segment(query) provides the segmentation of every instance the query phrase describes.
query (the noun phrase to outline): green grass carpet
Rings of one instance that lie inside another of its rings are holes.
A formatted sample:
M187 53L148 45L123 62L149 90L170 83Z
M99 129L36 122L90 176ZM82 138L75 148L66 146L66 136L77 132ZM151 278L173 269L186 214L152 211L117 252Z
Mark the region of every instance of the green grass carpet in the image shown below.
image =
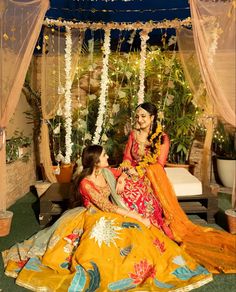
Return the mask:
M10 234L5 237L0 237L0 251L4 250L8 248L17 242L20 242L30 237L30 236L41 229L37 220L37 216L39 208L38 203L38 199L34 193L28 193L21 199L16 202L9 210L14 212L13 220ZM200 288L193 290L199 292L231 292L235 291L236 283L236 275L231 274L226 275L223 274L214 276L214 281ZM12 292L29 291L14 284L15 280L11 278L4 275L4 269L2 259L0 255L0 292ZM217 215L217 223L223 228L225 228L225 221L223 217L223 211L230 207L230 195L226 194L219 194L219 204L220 210ZM207 257L207 250L206 255Z

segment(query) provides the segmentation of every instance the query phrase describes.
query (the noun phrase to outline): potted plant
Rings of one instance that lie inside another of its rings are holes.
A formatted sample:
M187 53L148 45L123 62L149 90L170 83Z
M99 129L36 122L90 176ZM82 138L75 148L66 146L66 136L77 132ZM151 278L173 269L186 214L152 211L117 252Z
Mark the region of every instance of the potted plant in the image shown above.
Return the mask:
M231 202L232 208L225 210L226 218L227 216L228 228L231 234L236 234L236 202L235 198L236 194L235 178L236 172L236 134L235 129L224 123L220 121L218 121L217 127L216 127L213 140L212 149L215 154L213 157L213 164L215 167L216 180L221 184L226 187L230 188L232 191L232 198Z
M3 237L8 235L10 231L11 227L12 217L13 217L13 213L12 211L4 210L0 210L0 237Z
M214 158L216 162L216 180L221 184L226 187L233 188L234 179L235 179L236 155L236 138L235 129L233 129L228 125L220 121L219 120L213 138L212 149L215 154Z
M29 159L30 154L30 150L26 148L29 147L31 145L31 141L29 137L23 135L23 132L20 132L16 130L14 133L14 136L7 140L6 143L6 161L7 163L11 163L15 161L20 159L22 161L27 162Z
M6 143L6 163L12 163L18 160L25 162L29 161L28 160L30 155L30 151L27 147L31 145L31 141L30 138L23 135L23 132L15 131L14 136L7 140ZM9 233L11 228L11 224L13 215L13 212L8 210L0 210L0 237L7 236Z

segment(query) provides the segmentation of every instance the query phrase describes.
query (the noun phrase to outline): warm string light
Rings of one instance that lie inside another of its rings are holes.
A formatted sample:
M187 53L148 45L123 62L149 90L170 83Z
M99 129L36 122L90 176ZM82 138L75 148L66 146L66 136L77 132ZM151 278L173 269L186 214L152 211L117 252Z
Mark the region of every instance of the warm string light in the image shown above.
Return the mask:
M63 10L67 11L76 12L83 13L81 12L98 13L142 13L151 13L164 12L168 11L168 12L172 11L187 10L191 10L189 9L191 8L187 7L178 8L180 7L173 8L175 7L171 8L166 9L166 8L147 9L98 9L94 8L94 7L89 9L83 8L76 8L72 10L67 8L62 8L52 7L49 9L54 10L59 10L59 9L63 11Z
M141 2L144 0L72 0L75 2Z

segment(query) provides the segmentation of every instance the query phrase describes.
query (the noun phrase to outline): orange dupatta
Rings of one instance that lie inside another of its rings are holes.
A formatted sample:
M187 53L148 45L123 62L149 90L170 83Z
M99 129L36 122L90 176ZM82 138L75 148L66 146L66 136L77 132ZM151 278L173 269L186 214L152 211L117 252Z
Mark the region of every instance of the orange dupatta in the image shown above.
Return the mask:
M205 266L211 273L218 273L222 271L225 273L236 273L236 236L226 232L209 227L205 227L197 225L191 222L180 206L175 193L169 180L163 168L160 164L155 164L147 166L147 175L152 184L154 192L162 204L164 215L171 225L169 225L176 239L188 254L190 255L201 264Z

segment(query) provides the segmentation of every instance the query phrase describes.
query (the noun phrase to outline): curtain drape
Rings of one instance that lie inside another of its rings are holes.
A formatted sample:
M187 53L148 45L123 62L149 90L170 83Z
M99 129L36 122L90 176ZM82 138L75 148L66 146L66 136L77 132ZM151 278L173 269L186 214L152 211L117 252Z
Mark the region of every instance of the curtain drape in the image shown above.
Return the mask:
M192 0L190 0L190 8L192 21L194 45L198 62L197 68L199 68L206 90L216 113L219 116L234 127L236 127L236 102L235 93L236 89L235 84L236 71L235 46L235 10L236 8L235 1ZM199 93L201 92L201 87L199 87L199 76L192 74L191 78L193 82L190 83L191 87ZM190 33L182 29L179 33L179 39L185 34L185 41L189 41L192 37ZM232 207L236 205L236 184L234 179L232 198ZM185 69L191 67L191 65L196 64L194 55L193 62L185 66ZM211 134L213 133L213 126L209 124L207 126ZM180 46L187 48L187 45L180 41ZM208 103L208 110L210 104Z
M65 54L66 44L65 29L58 27L58 30L47 27L44 28L44 39L42 60L41 67L41 100L43 121L41 128L41 139L40 144L41 162L44 167L46 178L51 182L56 182L55 174L53 173L52 162L50 154L50 146L49 135L48 120L52 119L57 115L63 115L64 111L65 97L65 82L66 78L65 65ZM81 43L83 40L83 33L78 29L71 29L72 46L71 55L71 67L70 72L72 86L81 49Z
M195 45L202 78L205 84L209 96L212 100L216 110L224 120L235 127L236 123L235 80L236 69L235 56L235 1L218 1L190 0L190 8L192 21L194 41Z
M5 130L11 117L14 112L18 102L25 77L33 52L43 21L46 12L49 6L49 0L35 0L29 1L23 0L19 1L5 0L0 2L0 137L0 177L0 209L4 210L6 206L6 147L4 141Z
M214 128L215 113L213 104L206 92L205 86L202 79L199 65L196 52L192 30L181 27L176 32L177 36L177 40L180 58L183 66L186 78L187 79L193 94L193 101L197 106L203 110L204 114L202 121L206 129L206 135L203 148L203 153L201 161L201 180L204 185L209 185L210 181L211 165L211 146Z

